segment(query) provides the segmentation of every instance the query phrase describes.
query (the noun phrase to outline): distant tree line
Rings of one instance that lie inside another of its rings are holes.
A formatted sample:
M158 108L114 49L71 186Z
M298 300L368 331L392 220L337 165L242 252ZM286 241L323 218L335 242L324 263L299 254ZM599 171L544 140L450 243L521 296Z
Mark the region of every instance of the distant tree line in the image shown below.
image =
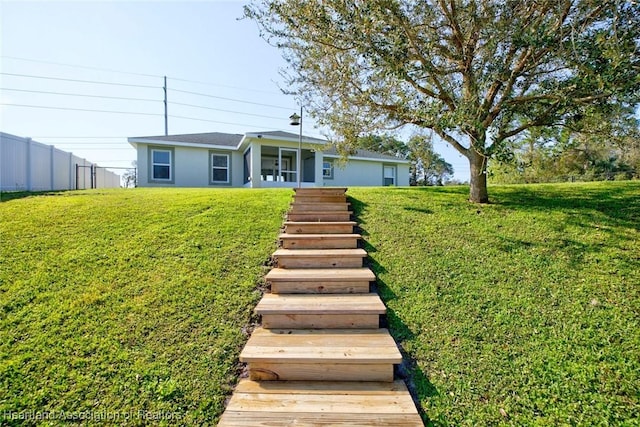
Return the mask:
M529 130L520 138L512 142L511 154L494 159L489 166L489 179L495 183L521 183L640 179L640 128L633 110L614 109L607 112L599 111L590 111L583 115L576 117L572 126L561 128L538 128Z

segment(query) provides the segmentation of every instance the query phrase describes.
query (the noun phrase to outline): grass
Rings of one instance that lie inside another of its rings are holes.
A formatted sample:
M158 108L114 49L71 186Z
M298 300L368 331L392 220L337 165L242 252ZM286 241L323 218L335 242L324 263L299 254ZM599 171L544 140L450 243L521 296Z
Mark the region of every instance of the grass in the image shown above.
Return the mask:
M353 189L349 191L363 229L380 292L389 307L388 322L408 361L403 368L413 387L428 425L640 425L640 182L553 185L503 186L490 188L494 204L479 207L465 202L467 188Z
M57 425L82 417L105 418L107 423L141 425L152 421L167 424L214 425L239 374L237 359L251 321L252 309L261 294L255 289L265 272L264 266L275 246L278 231L291 194L285 191L136 189L68 192L28 197L6 197L0 208L0 425L13 425L36 424L43 423L32 418L49 412L46 424Z
M372 267L379 276L378 288L389 309L387 321L407 360L399 373L408 379L428 425L638 425L640 404L640 186L639 182L556 185L498 186L490 189L494 204L479 207L466 202L468 188L355 188L348 190L363 229ZM51 411L58 419L30 420L25 424L66 424L60 415L106 417L81 421L87 424L134 425L156 424L215 425L239 373L237 359L252 321L252 310L260 295L258 288L291 195L291 191L135 189L68 192L34 196L22 195L0 203L0 418L1 425L24 425L25 421L7 416Z

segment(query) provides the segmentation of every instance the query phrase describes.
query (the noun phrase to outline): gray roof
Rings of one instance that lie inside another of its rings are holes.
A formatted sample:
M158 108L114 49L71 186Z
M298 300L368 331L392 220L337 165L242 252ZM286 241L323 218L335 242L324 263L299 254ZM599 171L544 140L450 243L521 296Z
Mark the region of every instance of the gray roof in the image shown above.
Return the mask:
M173 142L190 143L235 147L240 143L244 135L240 134L231 134L215 132L210 133L188 134L161 136L155 136L133 137L129 139L134 140L140 140L144 139L149 140Z
M376 152L368 150L362 149L356 149L355 152L350 154L349 157L358 157L372 159L376 159L394 161L406 161L406 159ZM322 151L324 154L331 155L340 156L335 147L328 147Z

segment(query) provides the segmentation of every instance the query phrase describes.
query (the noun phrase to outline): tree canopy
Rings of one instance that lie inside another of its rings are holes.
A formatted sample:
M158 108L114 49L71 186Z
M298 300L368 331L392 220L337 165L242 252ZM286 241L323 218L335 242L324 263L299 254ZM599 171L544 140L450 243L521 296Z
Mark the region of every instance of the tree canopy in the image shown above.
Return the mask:
M320 123L332 130L330 137L342 147L354 146L359 136L409 125L434 132L468 159L470 166L470 201L488 202L486 169L488 159L509 154L511 139L532 128L567 126L593 110L601 110L614 106L636 106L640 93L640 4L634 1L614 0L381 0L356 1L338 0L262 0L245 7L245 15L257 21L265 38L281 48L290 67L285 74L301 101Z

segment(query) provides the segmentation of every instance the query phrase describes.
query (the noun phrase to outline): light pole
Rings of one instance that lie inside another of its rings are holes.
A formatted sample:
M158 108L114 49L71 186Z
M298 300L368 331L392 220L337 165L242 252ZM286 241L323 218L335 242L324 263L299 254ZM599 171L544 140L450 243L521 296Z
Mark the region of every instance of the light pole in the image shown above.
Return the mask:
M301 106L300 108L300 115L294 113L288 118L292 121L289 123L293 126L299 126L299 141L298 147L296 171L297 183L297 187L300 188L301 186L301 168L302 134L302 117L303 111Z

